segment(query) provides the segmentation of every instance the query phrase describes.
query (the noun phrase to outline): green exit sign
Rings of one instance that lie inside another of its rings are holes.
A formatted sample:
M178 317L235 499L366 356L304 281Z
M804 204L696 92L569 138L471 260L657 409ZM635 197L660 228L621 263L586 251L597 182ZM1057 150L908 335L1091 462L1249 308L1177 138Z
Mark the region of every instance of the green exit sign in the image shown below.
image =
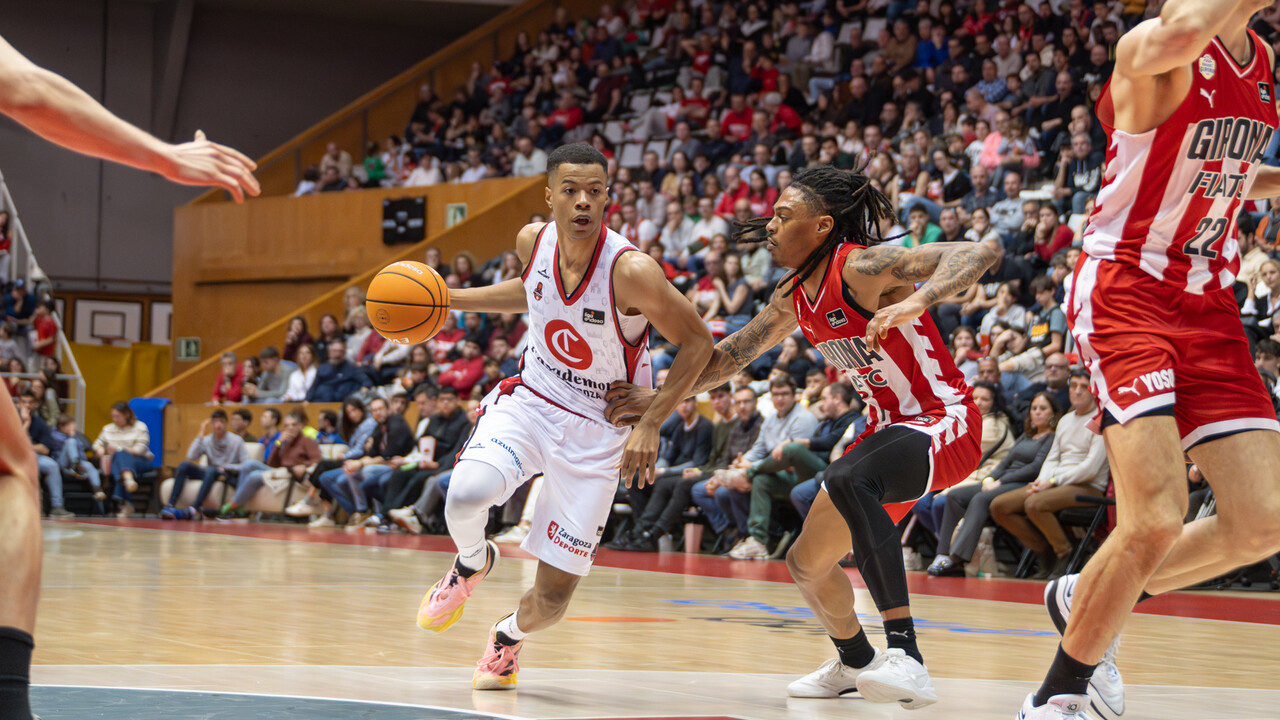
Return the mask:
M178 361L198 361L201 356L201 341L199 337L179 337L176 341L176 355Z

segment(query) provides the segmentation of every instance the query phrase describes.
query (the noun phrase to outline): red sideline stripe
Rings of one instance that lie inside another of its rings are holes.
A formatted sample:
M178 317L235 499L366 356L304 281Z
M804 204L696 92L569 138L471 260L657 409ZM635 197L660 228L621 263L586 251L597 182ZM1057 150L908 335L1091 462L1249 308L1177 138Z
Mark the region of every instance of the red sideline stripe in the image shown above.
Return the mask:
M372 535L308 529L304 527L273 524L165 521L148 519L115 520L85 518L74 521L79 524L179 531L285 541L382 547L453 553L456 547L448 536ZM603 567L719 578L792 583L789 572L783 562L734 561L724 557L679 553L635 553L601 549L594 564ZM1153 598L1139 605L1136 612L1154 615L1280 625L1280 596L1244 597L1219 593L1178 592ZM1043 602L1044 583L1034 581L990 578L934 578L921 573L908 573L909 591L917 595L1038 604ZM536 559L518 547L503 545L503 556L525 559ZM865 584L855 568L846 571L855 587L865 589Z

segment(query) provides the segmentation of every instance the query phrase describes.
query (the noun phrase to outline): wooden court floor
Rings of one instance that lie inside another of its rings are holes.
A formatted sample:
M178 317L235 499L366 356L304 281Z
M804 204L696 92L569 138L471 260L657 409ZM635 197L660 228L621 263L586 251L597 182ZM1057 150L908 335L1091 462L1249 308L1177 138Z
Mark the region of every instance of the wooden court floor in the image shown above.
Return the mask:
M1039 600L1043 584L1027 581L911 578L920 644L942 700L916 713L857 699L799 700L786 698L785 685L833 655L832 647L787 576L784 564L673 554L601 553L592 574L581 584L566 621L525 642L518 692L473 694L468 681L491 624L510 610L533 578L535 562L513 545L470 602L462 620L442 636L418 630L413 620L421 596L453 559L451 542L443 537L372 536L253 523L170 523L139 521L47 522L44 585L35 659L36 711L46 719L84 715L60 714L51 686L237 693L375 702L441 717L593 718L680 717L795 718L1012 718L1051 660L1058 639ZM1129 689L1127 718L1280 718L1280 593L1185 593L1149 601L1127 627L1119 664ZM878 617L863 610L872 643L884 647ZM875 607L861 588L856 601L864 609Z

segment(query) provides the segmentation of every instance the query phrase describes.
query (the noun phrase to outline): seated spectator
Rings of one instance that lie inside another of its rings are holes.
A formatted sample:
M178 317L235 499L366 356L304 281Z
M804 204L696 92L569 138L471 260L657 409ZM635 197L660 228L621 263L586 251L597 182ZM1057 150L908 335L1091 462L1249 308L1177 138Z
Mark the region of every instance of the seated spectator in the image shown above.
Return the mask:
M1041 392L1032 401L1023 434L1000 465L979 484L969 485L949 492L940 530L937 555L927 572L933 576L965 576L965 566L973 556L982 530L989 518L991 501L1003 494L1021 490L1036 479L1050 448L1059 414L1050 395ZM956 529L962 518L965 522L958 533Z
M1032 292L1040 309L1033 318L1028 312L1030 321L1025 348L1021 350L1013 349L1009 356L1000 358L1002 372L1018 372L1024 375L1033 383L1042 382L1044 378L1044 365L1046 357L1064 350L1067 325L1065 314L1054 300L1055 287L1051 279L1045 276L1038 276L1031 281ZM999 356L993 343L992 356Z
M5 371L10 375L4 379L6 388L12 398L18 398L26 387L27 383L20 375L26 373L26 368L22 360L16 357L8 360L5 364Z
M314 381L304 398L309 402L338 402L356 392L362 387L368 387L370 382L363 371L347 359L345 342L340 339L333 339L328 346L328 362L318 368L315 374Z
M940 532L947 503L947 495L966 487L979 485L983 479L991 475L1005 459L1015 442L1015 430L1012 419L1002 400L997 387L984 381L972 382L972 396L975 404L982 414L981 457L977 469L968 477L956 485L939 492L929 492L911 510L924 527L936 537Z
M347 177L342 175L337 167L332 166L321 169L321 174L320 181L316 188L316 192L323 193L347 190L350 186L348 182Z
M243 408L239 408L232 413L228 419L229 432L239 437L246 443L253 443L258 440L253 434L249 432L249 428L252 422L252 415L249 410Z
M316 351L318 357L325 356L326 358L330 343L334 340L341 340L345 342L345 337L338 319L332 314L326 314L321 317L319 326L320 334L313 343L313 347Z
M927 208L923 205L917 204L912 207L909 213L907 234L903 239L902 246L912 248L939 241L942 235L942 230L936 225L930 222Z
M462 410L456 393L450 388L437 389L424 384L413 389L414 401L420 417L416 431L417 447L389 476L378 497L385 512L377 517L386 523L394 523L412 534L422 534L424 527L434 527L433 515L444 495L438 489L438 484L452 469L473 427L468 414ZM438 503L409 503L427 497L438 497Z
M317 442L305 434L304 429L306 422L305 415L299 411L293 411L283 417L278 441L265 465L251 462L242 467L235 494L230 502L223 505L219 512L219 517L237 517L243 514L241 510L266 481L267 474L273 469L287 470L290 481L299 482L305 479L311 467L321 460L321 453Z
M1010 282L1004 282L998 284L993 303L982 317L979 332L983 345L989 345L995 324L1024 323L1027 313L1027 309L1017 303L1017 293ZM976 315L981 308L981 302L968 307L971 312L966 312L965 315Z
M358 460L364 456L366 443L379 425L367 411L365 405L358 397L353 396L344 399L338 433L348 448L341 460L322 460L311 473L312 486L307 495L286 509L285 514L291 517L312 517L309 527L335 527L332 508L333 497L319 485L319 476L331 470L340 469L347 460Z
M93 491L94 500L100 502L107 498L102 488L99 470L87 459L87 451L91 446L83 436L79 434L76 420L71 415L63 414L58 417L56 429L52 433L54 441L61 444L61 448L51 448L53 455L58 462L64 478L69 475L88 481Z
M53 453L57 443L48 424L40 418L37 411L38 399L30 390L25 390L21 396L17 405L20 418L36 454L37 466L41 481L47 489L51 506L50 517L57 518L70 518L75 516L64 507L62 470Z
M800 513L802 518L806 516L820 489L818 477L832 461L835 449L849 430L860 419L862 403L854 398L852 387L843 381L824 385L817 405L819 422L809 438L796 438L783 449L781 460L763 463L788 466L777 472L766 471L753 477L752 502L764 502L756 499L756 482L764 475L771 476L767 483L790 485L789 492L782 496L770 491L767 484L763 488L770 498L789 497L792 504Z
M1078 132L1073 135L1070 152L1064 151L1060 153L1054 192L1054 196L1061 204L1062 209L1077 215L1084 213L1086 201L1096 197L1101 187L1104 164L1104 157L1102 153L1094 150L1092 140L1088 132Z
M1050 449L1036 480L1022 492L1012 492L992 500L990 508L992 517L998 525L1006 529L1037 555L1040 570L1036 577L1040 579L1055 579L1067 573L1073 547L1055 514L1063 509L1086 506L1075 498L1081 495L1103 497L1109 480L1109 470L1104 440L1101 435L1090 430L1088 426L1097 410L1088 374L1077 370L1070 377L1070 395L1072 412L1063 416L1058 423Z
M114 482L113 496L119 501L118 518L129 518L135 511L131 493L137 490L137 476L150 470L154 456L149 447L150 439L148 427L138 419L126 402L116 402L110 410L111 421L103 429L94 444L95 451L102 459L102 473L111 476Z
M345 442L339 432L339 422L337 413L331 410L322 410L319 415L316 438L314 438L318 444L342 444Z
M708 464L697 473L687 472L696 479L690 490L691 499L702 511L712 529L721 539L720 546L726 550L735 546L746 534L746 527L748 503L732 501L739 498L748 499L740 493L731 493L723 471L739 462L756 441L762 424L762 418L757 411L757 393L749 387L741 386L734 391L732 397L732 417L729 425L723 428L726 438L724 447L717 453L713 438L713 452Z
M315 380L318 370L312 345L305 344L299 346L295 355L297 368L290 373L286 393L279 399L284 402L301 402L307 400L308 394Z
M680 486L692 487L692 483L685 482L682 471L707 465L713 446L713 423L698 413L696 398L686 398L677 405L676 411L663 424L661 431L663 439L661 452L658 461L659 467L651 484L643 489L634 483L625 491L636 519L631 536L623 542L609 545L614 549L651 552L659 550L659 542L664 535L677 535L682 524L681 515L690 502L688 495L677 492Z
M750 497L754 494L752 477L775 467L768 459L781 462L783 452L793 439L812 437L817 426L816 417L797 405L795 387L789 375L783 374L774 377L770 382L770 396L776 413L765 417L755 443L726 474L725 480L732 490ZM774 488L770 484L759 501L750 500L747 527L748 534L729 554L736 559L764 559L768 557L769 523L772 513L771 504L763 501ZM787 485L781 497L788 497L791 485Z
M384 340L381 335L372 331L367 312L363 307L355 307L347 315L347 330L348 334L345 340L347 349L347 359L357 365L362 365L364 360L379 348Z
M27 389L37 400L35 412L49 427L54 427L61 413L58 400L52 389L47 386L44 375L29 379Z
M956 366L964 376L966 382L971 382L976 377L978 370L978 363L984 356L980 346L976 332L971 327L962 325L956 328L950 335L949 351L954 359Z
M483 376L484 357L481 353L479 344L475 340L466 339L461 344L458 358L441 371L437 379L437 383L441 388L448 387L453 388L461 399L469 401L473 389Z
M280 361L280 352L274 347L269 346L261 351L256 359L258 366L255 383L242 385L242 394L246 401L263 403L272 402L279 402L287 391L290 370L283 366Z
M320 474L319 483L348 514L348 525L357 527L373 521L366 493L373 492L380 496L382 486L394 467L402 464L405 457L414 450L413 434L403 417L390 413L387 401L381 398L374 398L369 405L369 412L377 426L365 442L363 458L344 461L342 467Z
M294 316L290 321L286 333L282 359L288 362L296 362L296 352L300 346L313 346L314 340L309 333L306 319L301 316Z
M211 404L218 405L226 403L239 403L243 400L242 388L245 379L243 367L237 360L236 355L232 352L224 352L220 359L220 370L212 394Z
M0 323L0 360L7 360L19 358L22 353L15 338L17 331L17 326L13 323L9 321Z
M214 483L221 478L227 485L235 486L241 469L252 462L242 437L228 432L228 417L225 411L219 409L212 412L211 417L202 422L196 437L189 447L186 459L176 469L169 498L160 513L160 518L168 520L189 520L201 517L201 509ZM199 477L202 482L195 499L189 507L178 509L177 504L188 480ZM202 456L208 461L203 467L198 464Z
M970 172L970 177L972 188L961 200L960 206L962 222L969 220L975 210L980 208L989 209L1004 198L999 192L991 187L991 178L990 171L982 165L975 165Z
M320 168L322 172L330 168L337 170L339 175L343 177L350 176L354 163L351 155L346 151L341 149L336 142L329 142L326 146L326 151L320 162Z

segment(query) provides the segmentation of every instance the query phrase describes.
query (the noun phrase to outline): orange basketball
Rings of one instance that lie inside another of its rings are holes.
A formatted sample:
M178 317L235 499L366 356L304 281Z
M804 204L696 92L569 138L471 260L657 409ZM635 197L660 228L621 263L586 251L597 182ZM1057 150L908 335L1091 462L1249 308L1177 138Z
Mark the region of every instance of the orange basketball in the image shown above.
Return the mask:
M387 266L374 277L368 289L365 304L373 328L389 341L399 344L417 344L429 340L440 330L449 311L449 293L444 281L436 271L422 262L402 261Z

